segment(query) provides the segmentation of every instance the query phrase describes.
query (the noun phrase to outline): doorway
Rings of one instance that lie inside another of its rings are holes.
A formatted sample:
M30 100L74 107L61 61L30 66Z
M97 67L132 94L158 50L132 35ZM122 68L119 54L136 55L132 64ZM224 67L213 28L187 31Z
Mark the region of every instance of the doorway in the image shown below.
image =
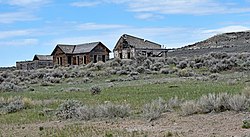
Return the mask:
M119 56L121 60L122 58L122 53L119 53Z
M106 56L104 55L102 55L102 61L105 62L106 62Z
M129 51L127 54L127 58L130 59L131 57L131 55Z
M94 55L94 63L97 63L97 55Z
M83 58L84 65L85 64L87 64L87 59L85 55Z
M70 56L68 56L68 65L72 65L72 57Z

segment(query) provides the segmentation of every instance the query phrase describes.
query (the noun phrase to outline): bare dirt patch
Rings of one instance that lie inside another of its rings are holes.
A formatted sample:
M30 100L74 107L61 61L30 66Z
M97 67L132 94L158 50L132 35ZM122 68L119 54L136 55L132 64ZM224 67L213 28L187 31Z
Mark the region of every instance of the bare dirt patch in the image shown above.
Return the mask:
M43 128L52 127L57 128L61 128L65 126L72 125L76 124L84 127L90 126L96 129L107 130L118 130L130 132L138 131L139 132L146 132L150 136L156 136L160 137L165 135L168 133L172 133L173 136L190 137L242 137L246 137L250 136L250 129L242 129L242 120L250 115L250 113L222 112L224 113L215 113L194 115L185 117L181 116L176 113L165 113L162 117L157 120L150 122L141 119L133 120L135 119L117 120L109 120L105 121L97 122L70 121L53 121L49 122L32 124L18 125L0 125L0 133L4 136L39 136Z

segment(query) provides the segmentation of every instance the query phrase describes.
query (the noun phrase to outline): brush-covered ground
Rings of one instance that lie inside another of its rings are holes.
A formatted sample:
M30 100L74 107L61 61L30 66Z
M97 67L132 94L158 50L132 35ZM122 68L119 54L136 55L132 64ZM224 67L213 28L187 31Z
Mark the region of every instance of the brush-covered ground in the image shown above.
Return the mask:
M156 136L163 137L174 136L187 137L214 136L218 137L225 136L250 136L250 92L250 58L249 54L240 54L212 53L210 54L192 58L173 58L159 59L155 60L151 59L140 58L136 60L122 60L116 59L103 63L99 62L95 64L92 63L86 66L56 67L52 69L44 69L24 71L20 70L0 72L0 136L57 136L61 137L76 136L98 136L102 137L125 136Z

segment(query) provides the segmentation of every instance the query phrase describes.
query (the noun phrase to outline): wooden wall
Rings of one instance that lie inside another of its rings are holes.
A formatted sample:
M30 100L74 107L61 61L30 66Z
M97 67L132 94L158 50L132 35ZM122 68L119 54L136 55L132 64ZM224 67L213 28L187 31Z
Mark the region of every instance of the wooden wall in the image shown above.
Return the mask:
M95 57L96 57L96 61L102 61L107 62L105 61L109 60L109 52L107 48L104 45L100 44L96 46L92 51L88 53L74 54L65 54L61 49L57 47L55 50L53 57L53 61L54 65L68 66L71 65L80 65L85 64L84 61L84 56L86 59L86 64L88 64L95 61ZM105 58L103 61L103 56L105 56ZM69 61L70 59L71 61L71 62Z
M44 61L36 60L34 61L30 61L16 62L16 69L21 70L30 70L44 68L49 67L53 67L53 61Z

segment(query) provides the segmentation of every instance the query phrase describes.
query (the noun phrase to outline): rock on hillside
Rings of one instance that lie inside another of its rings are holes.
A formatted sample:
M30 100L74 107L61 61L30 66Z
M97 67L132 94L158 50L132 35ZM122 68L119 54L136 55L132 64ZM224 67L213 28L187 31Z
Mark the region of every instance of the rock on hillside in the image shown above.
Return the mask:
M210 48L216 48L227 47L244 46L248 46L250 43L250 31L246 31L242 32L235 32L220 34L212 37L206 40L196 43L192 45L189 45L182 48L186 49L193 49Z

